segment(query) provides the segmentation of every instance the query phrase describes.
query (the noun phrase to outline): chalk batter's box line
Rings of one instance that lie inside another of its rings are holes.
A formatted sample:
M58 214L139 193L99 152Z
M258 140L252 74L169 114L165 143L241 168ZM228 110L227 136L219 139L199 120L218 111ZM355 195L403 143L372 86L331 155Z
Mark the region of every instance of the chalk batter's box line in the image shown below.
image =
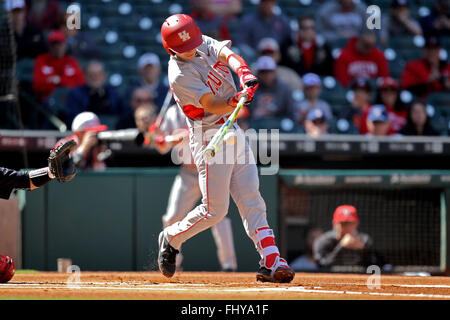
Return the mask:
M275 292L284 293L288 292L305 293L348 295L362 295L379 296L402 297L434 298L439 299L450 299L450 295L434 294L426 294L420 293L416 294L400 293L367 292L352 291L334 290L310 289L306 289L302 287L288 287L280 288L266 287L248 288L232 289L220 288L216 289L210 288L190 288L162 287L162 284L154 285L147 285L143 287L97 286L90 286L83 283L71 283L70 285L50 286L46 286L39 284L33 285L29 283L25 284L17 284L10 283L0 285L0 289L22 289L26 288L39 289L72 290L77 290L81 289L111 291L117 290L160 291L186 291L190 292L194 291L201 292L217 293L224 292ZM428 285L427 288L433 287L432 285ZM409 287L412 285L404 285ZM179 284L181 285L185 286L185 284Z

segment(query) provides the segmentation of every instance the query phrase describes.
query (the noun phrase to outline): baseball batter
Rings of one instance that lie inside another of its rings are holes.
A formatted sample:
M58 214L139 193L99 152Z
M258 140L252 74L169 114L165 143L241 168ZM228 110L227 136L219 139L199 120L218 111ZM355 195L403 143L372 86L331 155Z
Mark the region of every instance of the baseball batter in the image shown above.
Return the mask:
M222 159L227 156L225 163L206 159L204 152L213 135L234 109L242 96L247 96L247 104L251 101L258 86L257 78L252 74L245 61L230 49L231 41L219 41L203 35L193 19L189 15L178 14L171 16L164 21L161 31L163 45L170 55L168 70L169 83L178 105L186 116L190 134L190 147L198 172L198 179L202 197L202 203L187 214L185 218L165 228L159 235L159 249L158 263L160 271L167 277L172 277L176 269L176 257L182 244L200 232L215 225L227 214L230 194L238 208L247 234L252 239L261 258L258 272L256 277L258 281L281 282L291 282L295 274L281 256L275 243L274 234L267 221L265 203L260 194L258 174L253 155L242 131L237 124L233 124L238 142L234 147L223 143L216 155L216 159ZM234 83L231 70L239 76L242 91L238 92ZM228 152L230 147L233 151L236 146L236 151ZM232 159L227 155L232 154ZM239 161L243 159L250 161Z
M165 215L162 217L163 227L167 227L183 219L194 207L196 203L201 197L201 193L198 180L198 173L190 152L186 155L186 161L183 159L177 159L177 163L182 163L180 171L176 177L172 186ZM164 154L170 151L172 147L186 149L182 147L188 142L189 132L187 128L186 117L177 105L172 105L168 109L158 130L154 145L159 152ZM225 217L211 228L213 236L217 249L217 254L221 267L223 271L237 271L237 264L234 246L231 222L229 218ZM180 252L176 260L176 267L178 271L181 267L182 257ZM174 156L182 153L180 152L174 152Z

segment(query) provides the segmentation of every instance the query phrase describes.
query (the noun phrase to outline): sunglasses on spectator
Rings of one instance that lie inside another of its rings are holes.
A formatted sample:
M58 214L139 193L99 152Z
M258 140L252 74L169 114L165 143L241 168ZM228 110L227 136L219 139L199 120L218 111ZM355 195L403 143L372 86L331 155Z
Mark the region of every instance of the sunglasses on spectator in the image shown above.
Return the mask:
M384 87L386 88L381 88L381 91L384 92L397 92L397 89L394 87Z
M315 28L315 26L313 25L304 25L300 26L300 29L305 30L314 30Z
M152 102L152 99L150 98L135 98L134 100L138 103Z
M141 116L143 117L138 117L137 120L144 121L149 121L156 116L155 115L153 112L151 115Z
M312 121L315 125L322 125L326 123L326 120L322 118L321 119L317 119Z

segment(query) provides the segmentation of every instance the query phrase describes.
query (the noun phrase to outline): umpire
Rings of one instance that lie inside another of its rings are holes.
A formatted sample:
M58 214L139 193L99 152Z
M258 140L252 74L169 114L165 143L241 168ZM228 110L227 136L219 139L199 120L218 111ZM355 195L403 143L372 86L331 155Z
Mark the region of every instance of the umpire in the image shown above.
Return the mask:
M26 172L21 172L6 168L0 166L0 199L9 199L11 192L15 189L19 189L32 190L40 187L48 183L55 178L61 182L70 181L76 174L76 169L70 156L70 154L76 147L76 143L72 139L55 147L50 153L48 160L49 166L39 169L33 170Z

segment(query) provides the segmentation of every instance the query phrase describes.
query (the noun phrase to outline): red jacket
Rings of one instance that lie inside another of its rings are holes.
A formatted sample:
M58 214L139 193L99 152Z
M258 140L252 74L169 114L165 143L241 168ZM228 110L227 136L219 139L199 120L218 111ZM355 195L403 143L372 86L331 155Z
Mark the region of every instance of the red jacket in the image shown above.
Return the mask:
M68 55L58 59L52 56L48 52L37 57L35 61L33 73L33 89L39 97L40 101L42 101L49 97L52 92L58 87L66 87L70 88L84 84L85 80L83 72L79 64L76 59ZM51 77L55 76L59 76L61 81L57 84L50 82Z
M389 68L388 63L382 51L374 47L367 55L363 55L357 50L355 45L358 38L352 38L336 60L334 66L334 71L335 77L343 86L348 86L353 78L370 78L385 77L389 76Z
M427 82L430 77L431 69L429 64L423 59L417 59L419 60L414 60L407 63L403 72L401 81L402 83L402 87L411 91L415 94L421 97L426 97L429 93L437 91L441 91L445 89L444 85L441 81L437 80L431 83ZM446 63L442 63L440 67L440 73L443 78L450 78L450 64Z

